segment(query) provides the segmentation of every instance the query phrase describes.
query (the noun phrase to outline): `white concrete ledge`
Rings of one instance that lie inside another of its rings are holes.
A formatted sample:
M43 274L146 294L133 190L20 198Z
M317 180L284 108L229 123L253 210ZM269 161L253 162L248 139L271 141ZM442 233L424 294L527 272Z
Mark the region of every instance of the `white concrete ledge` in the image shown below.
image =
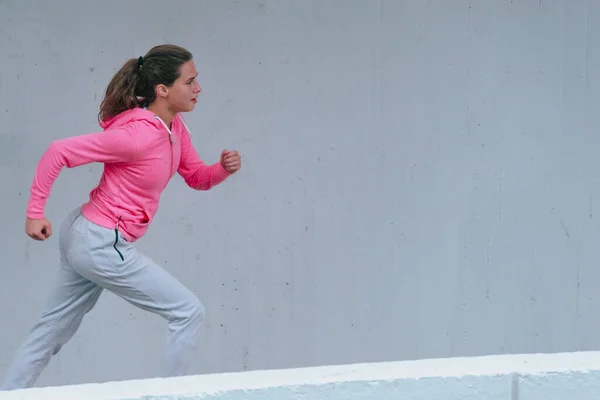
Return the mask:
M191 400L195 399L212 400L284 400L301 398L305 400L346 399L360 400L375 399L454 400L600 400L600 352L579 352L573 353L498 356L438 359L398 362L332 366L308 368L205 375L163 379L154 379L31 389L0 393L0 400L159 400Z

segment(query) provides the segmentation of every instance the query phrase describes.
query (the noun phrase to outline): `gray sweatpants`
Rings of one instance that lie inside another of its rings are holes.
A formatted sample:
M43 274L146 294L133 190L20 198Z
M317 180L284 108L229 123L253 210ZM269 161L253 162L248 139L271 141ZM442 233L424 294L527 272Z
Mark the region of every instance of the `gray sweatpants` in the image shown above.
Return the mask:
M54 355L71 339L79 327L85 314L93 308L104 289L109 290L139 308L158 314L169 322L162 362L162 376L185 375L191 358L195 356L196 337L205 313L203 306L196 296L172 276L129 243L117 231L99 226L89 221L77 209L69 215L60 228L59 239L61 266L50 294L46 308L13 359L1 389L8 390L31 387Z

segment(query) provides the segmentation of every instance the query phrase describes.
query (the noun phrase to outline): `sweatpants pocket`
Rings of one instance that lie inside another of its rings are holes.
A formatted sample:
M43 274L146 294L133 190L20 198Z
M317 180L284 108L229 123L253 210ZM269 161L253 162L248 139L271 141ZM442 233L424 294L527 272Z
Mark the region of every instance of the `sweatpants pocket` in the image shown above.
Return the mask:
M124 261L125 260L123 255L121 251L120 251L118 247L119 241L119 233L118 229L113 230L115 234L115 238L113 246L114 249L117 253L122 261Z

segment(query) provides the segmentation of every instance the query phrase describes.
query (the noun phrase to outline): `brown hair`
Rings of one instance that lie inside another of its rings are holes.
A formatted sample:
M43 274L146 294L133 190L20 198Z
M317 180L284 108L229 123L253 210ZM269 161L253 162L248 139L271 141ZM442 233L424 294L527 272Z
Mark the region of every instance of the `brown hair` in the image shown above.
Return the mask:
M145 56L128 60L114 76L107 87L104 99L101 104L98 117L100 121L113 117L126 110L138 107L146 107L156 99L155 89L156 85L163 84L170 87L180 75L180 66L193 59L192 54L184 48L174 45L167 45L154 46Z

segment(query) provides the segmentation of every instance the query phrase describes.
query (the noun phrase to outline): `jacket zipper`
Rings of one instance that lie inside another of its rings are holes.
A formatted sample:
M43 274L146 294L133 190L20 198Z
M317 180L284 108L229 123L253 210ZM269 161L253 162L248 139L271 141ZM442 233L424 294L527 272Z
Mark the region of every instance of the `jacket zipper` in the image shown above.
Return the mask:
M155 115L154 114L154 118L155 118L161 122L167 131L169 136L170 146L171 151L170 152L171 157L170 164L170 175L174 174L173 167L173 147L174 141L171 130L170 130L166 124L159 116Z
M171 176L174 173L173 168L173 148L174 140L171 131L166 124L161 118L156 115L153 117L161 122L167 131L169 136L170 146L170 172ZM122 261L124 261L124 257L117 247L119 236L119 223L122 217L120 215L115 226L115 241L113 247L118 254ZM187 130L187 125L182 121Z

